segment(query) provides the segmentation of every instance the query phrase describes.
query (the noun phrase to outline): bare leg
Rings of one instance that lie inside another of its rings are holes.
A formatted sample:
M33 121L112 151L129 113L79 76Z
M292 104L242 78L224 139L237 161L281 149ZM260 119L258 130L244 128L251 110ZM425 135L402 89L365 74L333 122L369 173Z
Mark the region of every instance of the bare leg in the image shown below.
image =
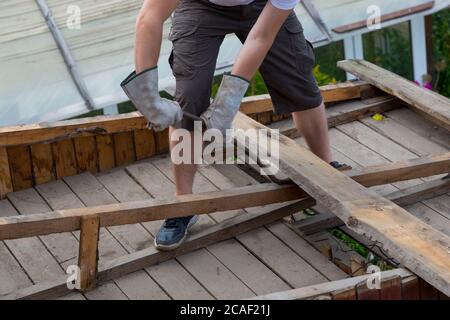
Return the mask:
M193 193L193 184L195 176L197 169L197 165L193 164L173 164L173 171L175 180L176 190L176 195L191 194ZM170 144L171 150L178 142L172 142L171 140ZM194 137L191 133L191 145L193 145L193 141ZM174 129L171 126L169 135L171 135ZM193 159L192 155L190 159Z
M328 163L332 162L332 156L331 152L327 121L324 104L323 103L316 108L298 112L292 113L294 123L297 129L305 139L312 152Z

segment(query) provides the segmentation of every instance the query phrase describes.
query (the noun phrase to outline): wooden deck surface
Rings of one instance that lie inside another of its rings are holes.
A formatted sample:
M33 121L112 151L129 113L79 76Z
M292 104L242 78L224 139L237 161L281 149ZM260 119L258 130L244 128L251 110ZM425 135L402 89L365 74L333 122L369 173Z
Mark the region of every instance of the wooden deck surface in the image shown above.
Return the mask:
M239 299L302 287L345 278L346 274L311 245L311 241L321 241L323 232L303 238L282 221L265 227L257 229L227 241L221 242L114 280L86 294L74 293L63 298L70 299ZM55 210L156 198L170 197L175 190L168 156L159 156L104 173L97 174L85 173L9 194L7 199L0 201L0 216L40 213ZM441 154L450 151L450 135L408 109L398 109L387 113L387 119L378 122L369 118L339 126L330 130L334 156L336 160L347 163L355 168L414 158L429 154ZM18 289L63 275L67 266L77 263L79 232L75 232L0 242L0 297ZM102 228L100 236L100 265L106 261L153 245L153 237L162 223L158 221L134 225ZM203 166L196 177L194 191L203 192L259 183L236 166ZM406 210L450 236L450 194L408 206ZM202 216L192 232L237 215L260 210L267 210L267 207L216 213ZM433 177L374 187L381 194L387 194L437 177ZM296 140L303 145L302 139Z

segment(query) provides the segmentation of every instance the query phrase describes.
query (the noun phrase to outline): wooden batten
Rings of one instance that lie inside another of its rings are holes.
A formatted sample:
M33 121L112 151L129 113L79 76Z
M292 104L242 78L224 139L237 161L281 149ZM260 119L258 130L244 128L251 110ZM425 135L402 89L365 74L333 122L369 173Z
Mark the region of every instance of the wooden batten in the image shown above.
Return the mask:
M34 184L32 170L32 166L30 150L30 146L15 146L7 148L7 150L10 167L11 178L14 191L17 191L32 187Z
M136 160L134 141L133 136L131 132L123 132L114 134L115 157L117 166L120 166L132 163Z
M33 166L33 173L35 178L35 182L37 185L47 183L56 179L55 166L53 157L52 148L51 144L45 143L40 144L30 145L31 150L31 154Z
M55 142L52 145L53 156L55 163L57 178L61 178L78 174L77 165L75 151L72 138L68 140L63 140Z
M141 160L152 156L156 154L156 144L155 137L153 134L153 132L147 129L143 129L139 130L134 130L134 136L136 156L136 160Z
M0 198L4 198L7 194L13 191L12 179L11 175L9 162L8 158L7 149L4 147L0 147Z
M95 137L96 139L98 155L98 165L100 171L105 171L114 168L116 164L115 160L114 149L114 143L112 135L99 135Z
M79 137L73 139L74 143L76 157L78 168L80 172L88 171L92 173L98 172L98 154L96 145L96 141L94 136L89 136L85 137Z

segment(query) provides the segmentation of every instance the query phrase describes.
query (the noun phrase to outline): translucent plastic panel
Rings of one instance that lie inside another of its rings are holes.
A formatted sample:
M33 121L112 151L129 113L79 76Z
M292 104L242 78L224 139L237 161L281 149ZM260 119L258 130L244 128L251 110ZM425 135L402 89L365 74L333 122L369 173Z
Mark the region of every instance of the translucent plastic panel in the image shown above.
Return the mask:
M378 6L381 10L381 15L387 14L429 2L429 0L411 0L403 1L381 0L373 1L375 0L313 0L314 4L327 24L327 28L331 29L367 19L371 14L367 12L368 7L374 5ZM448 2L448 0L438 0L435 5L437 5L441 2Z
M61 107L70 106L74 113L87 111L76 89L43 18L34 1L6 1L1 2L0 37L0 125L21 124L53 120L61 117Z

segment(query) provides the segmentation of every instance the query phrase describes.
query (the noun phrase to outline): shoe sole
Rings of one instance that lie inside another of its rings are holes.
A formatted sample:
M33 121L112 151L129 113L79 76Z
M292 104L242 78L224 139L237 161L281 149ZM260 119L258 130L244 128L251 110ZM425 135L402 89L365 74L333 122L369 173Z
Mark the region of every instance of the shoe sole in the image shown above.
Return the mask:
M190 220L186 229L183 237L176 243L169 245L157 244L156 239L155 237L154 242L154 244L155 248L161 251L170 251L175 249L179 247L184 242L186 238L190 228L198 221L199 217L196 215Z

